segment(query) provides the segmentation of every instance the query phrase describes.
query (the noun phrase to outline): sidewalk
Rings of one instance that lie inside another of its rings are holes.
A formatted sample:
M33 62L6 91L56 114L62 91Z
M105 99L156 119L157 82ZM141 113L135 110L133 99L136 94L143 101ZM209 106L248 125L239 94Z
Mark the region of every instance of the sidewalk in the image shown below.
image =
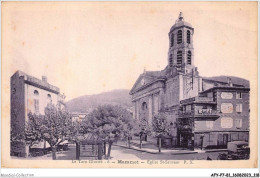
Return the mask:
M161 152L159 152L158 148L156 144L157 143L143 141L142 144L142 149L140 149L140 141L136 140L131 140L130 148L128 146L126 143L127 142L119 141L116 143L114 145L128 149L132 149L135 150L143 152L145 152L153 154L169 154L173 155L186 154L206 153L211 152L220 152L227 151L227 149L220 149L202 150L190 150L179 148L161 148Z

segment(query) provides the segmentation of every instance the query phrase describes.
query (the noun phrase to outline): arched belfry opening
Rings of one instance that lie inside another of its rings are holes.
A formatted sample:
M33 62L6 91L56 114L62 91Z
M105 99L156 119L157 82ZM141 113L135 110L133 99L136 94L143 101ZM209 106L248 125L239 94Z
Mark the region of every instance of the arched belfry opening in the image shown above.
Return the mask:
M193 42L192 38L193 38L194 29L191 24L185 21L184 19L184 15L181 11L179 15L179 16L175 23L171 28L169 34L169 40L170 45L168 54L168 67L172 68L176 67L177 68L179 72L186 73L191 73L191 72L195 67L192 65L194 64L192 56L194 55L193 52Z

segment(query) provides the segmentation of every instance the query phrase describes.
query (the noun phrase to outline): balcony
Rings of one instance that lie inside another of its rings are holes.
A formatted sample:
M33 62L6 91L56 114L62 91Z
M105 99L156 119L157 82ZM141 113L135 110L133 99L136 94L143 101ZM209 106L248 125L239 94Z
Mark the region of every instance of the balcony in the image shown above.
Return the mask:
M217 117L215 118L219 117L216 110L210 109L194 109L196 110L186 111L179 111L178 116L179 114L179 118L197 118L212 117Z
M213 97L197 97L199 96L195 97L195 101L200 102L213 102Z

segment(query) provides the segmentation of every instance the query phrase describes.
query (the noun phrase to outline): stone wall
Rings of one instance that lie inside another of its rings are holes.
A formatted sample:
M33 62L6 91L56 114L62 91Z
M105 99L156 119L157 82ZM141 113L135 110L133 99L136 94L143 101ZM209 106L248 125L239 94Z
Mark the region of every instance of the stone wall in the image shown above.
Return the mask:
M17 73L11 77L11 89L10 87L11 96L11 140L17 139L19 140L24 138L23 132L25 128L25 111L24 92L24 78L23 76L19 77ZM13 155L22 156L26 156L26 149L23 145L25 144L23 142L21 146L17 146L17 144L10 142L11 150L10 154Z
M178 76L174 76L176 77L171 78L166 81L166 84L164 98L165 103L164 107L166 108L171 107L177 105L179 105L180 98L179 97L180 84L179 83L180 81Z

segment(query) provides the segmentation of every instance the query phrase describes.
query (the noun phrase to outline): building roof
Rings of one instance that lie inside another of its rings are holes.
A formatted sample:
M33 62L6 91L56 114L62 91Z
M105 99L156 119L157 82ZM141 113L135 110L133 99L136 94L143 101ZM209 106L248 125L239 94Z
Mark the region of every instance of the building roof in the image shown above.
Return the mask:
M164 70L160 71L144 71L144 73L140 74L139 78L137 80L132 88L129 93L131 95L137 91L141 90L141 89L145 88L155 82L161 80L165 80L166 78L165 68ZM150 81L144 85L138 88L136 88L137 85L140 79L144 77L146 77L150 79Z
M195 96L197 97L192 97L187 99L181 100L180 103L181 105L196 104L216 104L216 103L213 98L214 97L207 97Z
M161 76L161 71L146 71L143 75L149 76L152 77L157 78Z
M224 84L228 84L228 80L226 79L230 78L232 82L232 83L234 86L249 87L250 85L249 81L245 79L233 76L226 76L221 75L221 76L206 77L202 77L203 80L209 82L213 82L211 83L218 82Z
M77 137L77 141L81 143L82 144L98 144L103 142L101 138L101 136L100 138L97 134L91 133L87 133L87 134L80 136Z
M15 76L20 77L24 77L24 82L31 85L35 86L35 87L43 89L54 93L59 94L60 90L59 88L50 84L46 81L41 80L37 78L27 74L23 72L18 70L12 77Z
M199 93L201 94L205 93L210 92L217 89L228 90L235 90L235 91L239 90L250 91L250 88L246 87L241 87L227 86L217 86L213 87Z
M171 28L170 31L174 31L172 30L176 29L180 27L184 27L182 26L188 27L193 29L192 25L189 23L185 21L184 20L183 14L184 13L180 12L179 16L175 23Z

